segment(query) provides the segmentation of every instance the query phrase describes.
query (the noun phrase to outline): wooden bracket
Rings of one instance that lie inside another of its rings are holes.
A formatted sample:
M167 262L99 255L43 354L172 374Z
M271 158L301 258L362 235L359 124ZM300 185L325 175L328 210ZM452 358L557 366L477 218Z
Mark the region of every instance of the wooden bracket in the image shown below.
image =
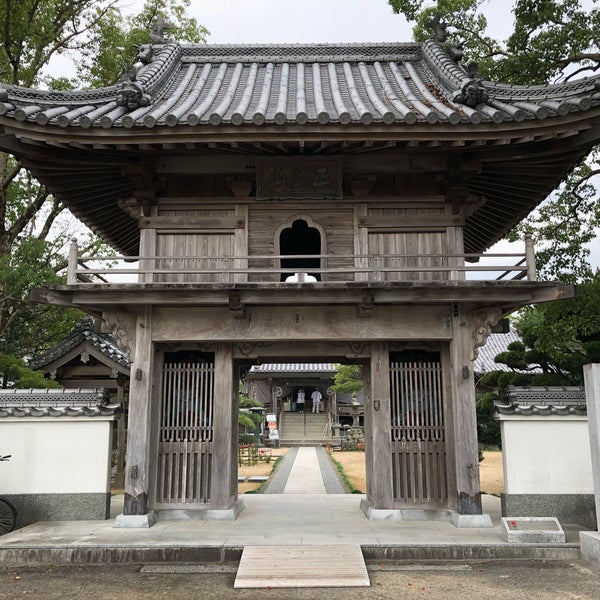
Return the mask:
M227 180L228 187L236 198L246 198L250 196L252 189L254 185L254 179L246 177L228 177Z
M231 290L229 293L229 309L233 314L235 318L244 318L245 314L245 308L242 302L241 298L241 294L239 291L235 291Z
M374 306L374 292L371 290L364 290L362 297L361 302L358 308L358 316L362 318L369 316L371 310Z

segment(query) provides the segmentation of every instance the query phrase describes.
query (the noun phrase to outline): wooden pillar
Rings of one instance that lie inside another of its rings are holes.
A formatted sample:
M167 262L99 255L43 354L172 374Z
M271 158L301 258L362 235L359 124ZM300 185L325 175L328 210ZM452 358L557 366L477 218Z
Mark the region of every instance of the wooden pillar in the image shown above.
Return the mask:
M117 454L115 479L114 484L115 488L120 488L124 487L125 477L125 455L126 433L126 411L123 376L117 377L117 401L122 410L117 423L117 441L116 448Z
M157 252L157 229L143 228L140 231L140 256L145 257L154 257ZM150 259L141 259L139 268L141 272L138 277L140 283L150 283L155 281L154 271L159 267L157 261Z
M365 387L370 392L365 399L365 434L366 440L365 451L367 482L367 500L373 509L394 509L392 481L392 449L390 429L391 425L390 401L389 366L389 353L387 343L372 343L371 359L369 373L370 384L369 388Z
M482 511L479 470L479 458L477 434L475 389L473 371L473 324L469 314L462 314L462 307L455 305L453 320L453 337L450 343L450 366L452 415L456 481L457 502L456 509L459 514L472 515L481 515Z
M152 307L146 307L137 317L136 321L134 361L131 367L131 373L129 399L128 431L127 446L127 464L125 480L124 507L124 515L144 515L148 513L148 488L150 479L149 466L150 449L149 445L151 428L150 417L151 400L153 389L152 385L154 372L154 354L152 340Z
M237 444L238 422L237 409L238 381L234 379L233 356L233 348L231 343L218 343L215 352L214 417L212 470L211 477L211 492L210 505L211 509L224 510L231 508L237 499Z

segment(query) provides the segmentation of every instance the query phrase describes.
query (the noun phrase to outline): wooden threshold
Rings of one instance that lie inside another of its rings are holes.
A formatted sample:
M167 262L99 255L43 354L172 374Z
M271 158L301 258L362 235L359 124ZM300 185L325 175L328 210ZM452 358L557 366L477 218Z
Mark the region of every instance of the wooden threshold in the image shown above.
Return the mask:
M356 544L346 544L344 545L325 545L309 546L305 545L277 546L245 546L243 552L233 588L297 588L320 587L370 587L370 581L360 546Z

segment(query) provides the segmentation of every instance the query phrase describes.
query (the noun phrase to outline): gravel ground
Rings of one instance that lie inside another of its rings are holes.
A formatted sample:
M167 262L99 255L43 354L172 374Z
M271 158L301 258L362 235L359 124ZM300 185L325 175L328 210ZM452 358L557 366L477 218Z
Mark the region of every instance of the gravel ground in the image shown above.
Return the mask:
M210 564L184 568L181 573L141 572L143 565L120 564L116 565L15 568L0 568L0 599L33 598L43 600L88 599L117 600L160 599L181 600L202 598L202 600L240 598L246 600L267 599L305 600L325 597L329 600L380 599L408 599L449 600L471 598L475 600L543 600L598 600L600 596L600 569L585 562L539 561L493 561L495 562L418 564L380 563L368 564L371 583L370 588L233 589L236 565Z

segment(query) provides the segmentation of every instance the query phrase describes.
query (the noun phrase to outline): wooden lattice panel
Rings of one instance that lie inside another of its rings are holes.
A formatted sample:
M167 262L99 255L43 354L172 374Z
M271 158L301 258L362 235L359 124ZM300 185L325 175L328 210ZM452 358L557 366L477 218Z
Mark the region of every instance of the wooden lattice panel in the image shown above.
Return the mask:
M412 362L392 363L390 367L392 459L393 485L395 502L414 504L431 503L439 504L446 502L448 496L447 483L447 458L444 403L441 366L439 362Z

